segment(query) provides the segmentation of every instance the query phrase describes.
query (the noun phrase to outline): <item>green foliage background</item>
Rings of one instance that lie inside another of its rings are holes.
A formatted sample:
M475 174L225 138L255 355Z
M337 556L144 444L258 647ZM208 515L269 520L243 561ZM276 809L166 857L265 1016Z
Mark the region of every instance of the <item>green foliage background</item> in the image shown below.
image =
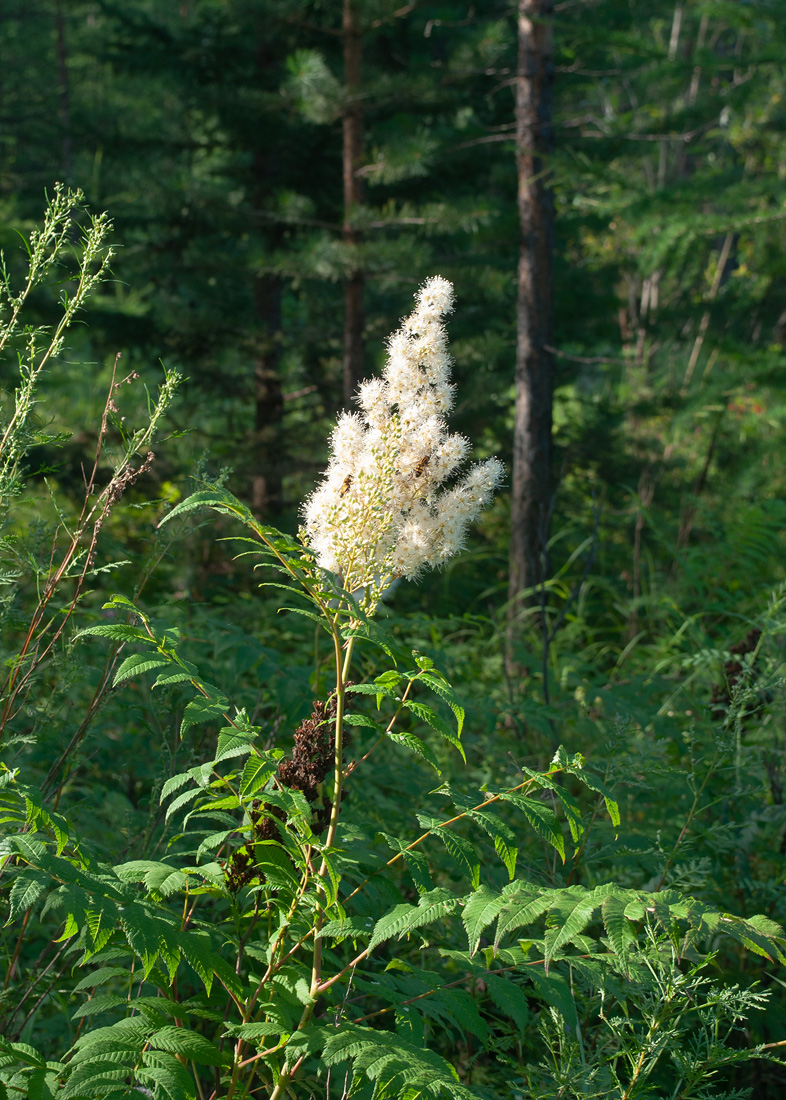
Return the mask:
M358 262L366 274L366 373L373 373L418 281L437 272L455 282L459 306L450 328L460 398L452 422L486 454L510 460L517 240L512 129L515 22L510 4L362 2L365 201L352 215L364 238L352 254L342 239L341 116L344 99L338 7L300 0L68 0L8 0L0 25L0 241L15 286L26 267L17 232L30 233L56 180L82 188L93 211L108 210L114 224L112 269L43 378L19 483L3 497L2 657L13 663L50 574L53 531L64 547L77 521L117 352L121 376L141 375L119 390L98 478L102 486L148 411L165 369L186 376L162 417L154 462L107 515L76 609L5 730L6 757L42 814L61 814L99 865L168 860L161 793L168 778L215 758L217 722L180 728L191 695L180 685L154 690L144 673L112 686L122 655L83 631L106 624L110 594L120 592L158 624L181 632L180 650L258 730L265 751L290 751L295 728L330 691L328 655L309 621L283 612L223 537L238 534L228 517L191 512L158 525L205 478L250 501L261 468L282 482L272 521L289 533L323 463L330 425L341 402L342 278ZM539 888L673 892L736 917L786 921L786 811L784 807L784 343L786 323L784 24L777 0L637 4L590 1L557 6L554 181L557 208L555 478L551 576L542 612L521 625L522 682L509 682L503 669L508 508L504 492L459 562L389 597L382 621L393 640L433 660L463 700L466 763L418 725L448 785L465 790L514 786L523 766L545 774L558 744L579 753L620 805L618 830L576 775L564 781L586 828L563 865L557 848L512 819L525 876ZM422 1025L458 1069L461 1084L501 1096L614 1095L607 1057L596 975L563 968L573 1008L538 986L496 1010L519 1028L487 1045L458 1021ZM59 916L16 905L5 934L4 1035L56 1058L85 1028L74 955L61 955ZM386 742L348 793L346 819L374 834L415 837L416 813L441 813L428 763ZM691 960L725 990L738 986L770 994L728 1043L736 1051L784 1041L784 968L743 941L711 935ZM784 1088L783 1066L764 1057L728 1065L718 1087L776 1098ZM71 269L56 267L25 303L27 324L56 324L62 290L72 293ZM257 363L274 360L282 415L259 428ZM663 1019L667 1055L699 1042L701 1027ZM434 889L469 890L446 853L431 855ZM18 379L16 354L5 354L0 366L3 423ZM635 1033L653 988L636 975L627 988ZM655 1095L712 1095L677 1091L665 1056L649 1081ZM345 1087L342 1069L301 1083L303 1097ZM418 900L412 882L402 880L368 912ZM386 658L364 650L359 681L384 673ZM416 936L396 955L431 974ZM473 997L493 999L493 988L468 963ZM281 314L273 319L258 303L274 286ZM447 951L467 949L453 929L438 940ZM486 888L500 891L507 875L497 862ZM124 978L112 974L106 991L117 997ZM63 589L54 616L63 615L72 593Z

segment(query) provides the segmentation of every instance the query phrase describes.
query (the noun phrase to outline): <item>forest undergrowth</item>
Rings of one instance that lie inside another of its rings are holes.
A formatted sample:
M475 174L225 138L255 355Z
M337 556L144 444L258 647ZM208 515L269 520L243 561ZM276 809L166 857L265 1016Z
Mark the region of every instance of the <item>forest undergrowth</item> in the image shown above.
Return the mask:
M169 411L186 381L166 370L157 391L117 362L90 425L73 424L58 395L58 373L70 370L66 342L90 339L73 324L110 269L109 220L86 213L79 195L57 188L42 227L2 269L0 351L17 376L0 396L0 621L1 641L3 984L0 1000L0 1096L177 1100L306 1097L709 1098L775 1095L783 1083L786 841L783 646L786 588L779 571L782 513L775 504L751 506L736 524L707 513L717 533L642 562L633 600L619 582L624 530L602 500L586 501L581 482L565 477L549 582L528 602L511 664L498 566L504 541L504 504L492 506L467 554L453 558L504 476L500 463L487 458L455 481L470 444L446 429L451 398L445 317L452 307L449 283L431 279L389 347L384 375L363 385L358 414L342 416L331 438L331 459L296 537L266 525L231 491L231 474L197 468L194 492L181 494L155 475L158 456L172 444ZM55 455L78 431L91 440L81 499L61 488ZM31 304L57 318L46 325L26 322Z

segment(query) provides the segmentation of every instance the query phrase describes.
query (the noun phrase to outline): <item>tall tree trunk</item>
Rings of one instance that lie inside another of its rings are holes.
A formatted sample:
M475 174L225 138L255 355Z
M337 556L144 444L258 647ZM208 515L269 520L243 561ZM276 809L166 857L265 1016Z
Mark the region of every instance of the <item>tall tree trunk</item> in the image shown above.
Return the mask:
M546 553L550 522L553 378L553 277L554 204L548 177L548 154L553 144L552 107L553 83L552 25L554 0L518 0L518 66L516 80L516 146L520 232L517 305L516 399L513 450L511 535L509 584L508 667L514 671L513 647L520 630L520 616L528 602L522 592L543 582L547 566Z
M360 96L361 82L362 40L356 4L356 0L343 0L343 38L345 89L346 102L343 117L343 240L352 253L361 240L353 223L355 208L362 199L362 184L357 172L362 162L363 122ZM345 312L343 370L343 404L347 409L364 373L364 272L356 265L345 282L344 289Z

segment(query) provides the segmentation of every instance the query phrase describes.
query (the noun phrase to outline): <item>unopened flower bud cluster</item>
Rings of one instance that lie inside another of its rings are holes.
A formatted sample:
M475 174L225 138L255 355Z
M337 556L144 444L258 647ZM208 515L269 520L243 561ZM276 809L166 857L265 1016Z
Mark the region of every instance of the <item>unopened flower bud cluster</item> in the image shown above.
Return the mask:
M367 605L375 605L382 590L396 577L414 578L425 568L440 565L463 548L468 526L489 503L503 476L503 466L495 457L473 466L460 482L449 488L444 486L468 455L469 443L463 436L449 433L445 418L453 403L447 335L441 319L453 309L453 287L447 280L437 276L424 283L416 297L417 307L388 342L388 359L381 378L362 382L357 397L361 412L342 414L331 437L331 456L323 481L304 506L304 534L318 565L339 575L348 591L365 590Z

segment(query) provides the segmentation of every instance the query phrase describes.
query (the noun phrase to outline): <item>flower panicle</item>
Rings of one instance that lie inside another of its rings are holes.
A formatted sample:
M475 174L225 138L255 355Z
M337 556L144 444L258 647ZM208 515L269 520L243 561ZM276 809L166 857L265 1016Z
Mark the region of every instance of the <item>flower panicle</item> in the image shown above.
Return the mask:
M416 308L387 342L387 360L381 377L362 382L357 397L360 412L342 413L331 436L329 463L322 482L304 505L304 537L320 566L339 575L349 592L363 591L367 610L373 611L384 588L396 577L416 578L424 569L441 565L464 547L468 527L489 504L505 473L496 457L474 465L460 482L447 489L445 485L465 461L471 448L468 439L449 431L445 418L453 404L454 387L451 381L451 360L443 318L454 309L453 284L438 275L426 281L416 293Z

